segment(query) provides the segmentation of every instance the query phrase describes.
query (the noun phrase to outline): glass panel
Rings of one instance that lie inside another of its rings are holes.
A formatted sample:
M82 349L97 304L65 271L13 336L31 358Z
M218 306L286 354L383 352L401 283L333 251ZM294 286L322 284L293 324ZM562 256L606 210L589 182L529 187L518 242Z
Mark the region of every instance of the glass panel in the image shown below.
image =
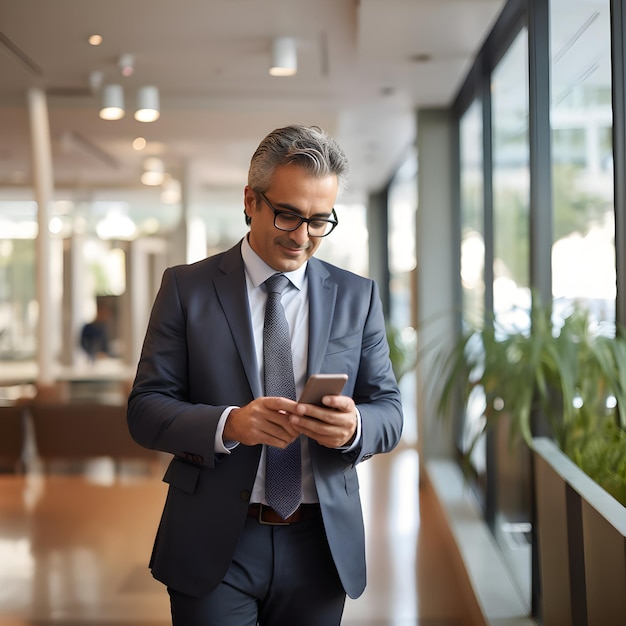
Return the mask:
M482 105L476 100L468 109L461 119L460 126L460 192L461 204L461 267L463 320L473 326L482 326L484 315L484 295L485 291L484 276L485 251L484 236L484 199L483 176L483 142Z
M411 312L414 293L416 258L416 243L415 239L416 225L417 190L417 156L413 152L399 169L390 186L388 198L389 228L388 240L391 301L390 305L391 321L398 329L412 326Z
M555 314L562 312L574 301L584 301L598 320L614 322L616 291L614 211L611 128L612 124L611 91L610 0L552 0L550 5L551 43L551 116L553 159L554 238L552 250L552 286Z
M484 224L483 139L482 106L481 101L474 101L460 120L460 190L461 244L462 326L474 328L482 327L484 318L485 281L484 276L485 255ZM482 417L484 409L484 394L481 388L476 388L465 415L457 444L463 453L468 452L470 443L482 426ZM472 451L471 464L481 489L485 488L486 454L483 437Z
M530 291L529 171L528 86L528 68L527 30L523 28L493 73L491 87L492 96L494 239L494 313L496 325L508 329L529 329ZM506 421L497 424L493 437L495 467L490 467L489 476L493 475L495 496L494 534L520 590L520 595L530 609L531 599L531 523L532 500L529 449L525 446L512 446Z
M525 28L517 37L493 73L491 86L493 119L493 193L494 215L494 280L493 289L495 322L505 328L529 328L529 319L527 313L530 309L529 218L529 156L527 48L527 32Z
M31 239L11 239L0 238L0 361L19 361L33 357L35 351L37 318L35 274L35 241Z
M416 444L418 437L418 431L416 415L416 389L413 378L410 374L415 364L413 360L416 356L411 355L411 351L417 349L417 337L413 315L415 310L416 294L416 221L417 199L417 151L412 150L394 177L389 187L388 200L388 213L389 225L388 240L390 283L390 323L399 334L398 339L407 351L407 361L402 370L398 369L397 374L402 396L405 415L405 426L403 432L403 440L410 445Z

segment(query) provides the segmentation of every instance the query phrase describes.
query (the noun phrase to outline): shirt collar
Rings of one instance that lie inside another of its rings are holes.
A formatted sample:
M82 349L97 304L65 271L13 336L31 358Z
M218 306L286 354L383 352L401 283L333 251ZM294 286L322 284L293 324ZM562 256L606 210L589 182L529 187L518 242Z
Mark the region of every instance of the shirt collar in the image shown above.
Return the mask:
M248 235L242 241L241 251L246 272L255 287L259 286L272 275L278 272L262 260L254 251L251 247L248 240ZM298 290L302 289L305 278L306 268L309 261L306 261L303 265L296 270L291 272L282 272Z

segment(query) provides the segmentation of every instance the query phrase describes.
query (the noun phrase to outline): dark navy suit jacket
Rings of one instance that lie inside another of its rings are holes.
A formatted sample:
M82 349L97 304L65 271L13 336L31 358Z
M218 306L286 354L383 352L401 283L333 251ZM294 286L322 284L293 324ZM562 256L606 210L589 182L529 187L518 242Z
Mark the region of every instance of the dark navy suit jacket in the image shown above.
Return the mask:
M170 587L192 596L202 596L214 588L223 579L243 529L262 446L238 445L229 456L214 453L214 437L219 417L227 406L242 406L263 394L255 353L240 244L228 251L196 263L167 269L152 310L135 381L128 402L128 425L133 438L143 446L175 454L163 480L170 485L150 564L154 576ZM362 417L362 435L359 448L349 454L310 442L311 461L328 541L342 583L349 597L357 597L364 591L366 580L364 531L356 465L375 454L392 450L400 439L403 419L400 396L390 363L383 314L376 284L372 281L312 258L307 267L310 314L308 374L344 372L349 377L343 394L353 397Z

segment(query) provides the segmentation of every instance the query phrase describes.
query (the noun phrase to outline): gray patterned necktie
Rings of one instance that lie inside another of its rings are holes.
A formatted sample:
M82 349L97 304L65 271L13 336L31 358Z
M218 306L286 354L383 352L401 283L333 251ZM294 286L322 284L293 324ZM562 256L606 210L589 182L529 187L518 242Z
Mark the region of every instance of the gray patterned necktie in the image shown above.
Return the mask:
M265 395L296 399L289 329L280 296L290 281L282 274L275 274L265 281L268 293L263 334L263 351ZM302 497L300 449L300 440L296 439L284 449L267 446L266 457L265 493L268 504L285 519L297 509Z

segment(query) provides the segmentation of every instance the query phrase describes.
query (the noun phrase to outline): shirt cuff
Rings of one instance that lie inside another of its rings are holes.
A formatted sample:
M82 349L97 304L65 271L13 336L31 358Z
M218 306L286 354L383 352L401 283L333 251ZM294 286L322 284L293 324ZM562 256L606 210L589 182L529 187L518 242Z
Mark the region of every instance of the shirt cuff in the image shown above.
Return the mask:
M225 409L221 415L218 422L215 434L214 449L216 454L230 454L230 451L238 446L240 442L234 441L223 441L223 433L226 421L232 410L240 407L234 406L230 406Z
M357 425L354 438L352 442L349 446L342 446L337 449L343 452L350 452L356 449L360 446L361 434L361 417L358 408L355 408L356 412L357 420Z

